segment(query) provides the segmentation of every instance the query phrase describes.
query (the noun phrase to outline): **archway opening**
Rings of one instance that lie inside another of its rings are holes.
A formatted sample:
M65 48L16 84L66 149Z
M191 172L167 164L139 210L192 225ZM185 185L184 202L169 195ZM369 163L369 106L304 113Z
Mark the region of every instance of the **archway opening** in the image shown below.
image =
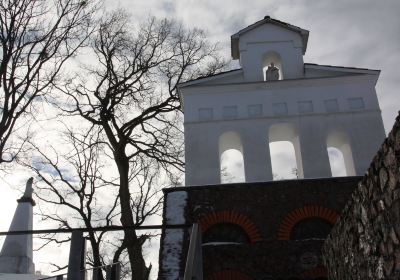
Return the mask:
M221 183L232 183L245 182L245 174L243 152L242 144L240 136L235 132L226 132L221 135L219 141L220 165L220 179Z
M327 147L329 159L331 169L332 177L335 177L346 176L346 169L343 154L340 150L334 147Z
M262 62L263 68L262 67L263 75L263 80L266 81L266 72L269 66L273 63L275 67L279 69L279 80L281 80L283 79L283 75L282 62L280 55L276 52L272 51L268 51L263 57L263 64Z
M344 132L340 132L336 131L329 134L327 138L327 143L329 159L331 167L332 176L352 176L356 175L355 170L352 152L350 141L348 137Z
M206 231L203 235L202 240L203 244L213 244L220 243L218 244L233 243L239 244L244 243L249 243L250 241L248 236L244 229L238 225L229 223L220 223L212 226L208 229Z
M258 229L254 223L246 216L237 212L234 210L230 210L227 211L212 212L208 214L201 217L199 221L200 226L203 233L207 232L209 228L213 227L214 225L223 224L231 224L239 226L245 232L248 237L250 242L253 243L262 240L262 238Z
M293 229L297 226L298 235L302 235L306 234L312 238L314 228L320 227L325 230L317 234L324 234L329 230L329 225L326 225L324 221L325 221L331 225L335 224L339 216L335 211L327 208L316 205L311 205L295 209L286 215L279 228L277 236L279 240L289 240L293 238ZM305 221L301 223L301 221Z
M234 183L245 182L244 160L242 153L238 150L234 149L230 149L223 152L220 159L221 160L220 169L220 177L221 183Z
M304 178L303 172L299 138L297 131L294 125L290 123L273 124L269 129L268 135L269 139L269 146L272 170L273 176L273 180Z
M317 217L312 217L299 221L293 228L290 237L291 240L295 240L316 239L326 239L332 228L332 225L327 221L321 218Z
M289 141L278 141L269 143L273 180L293 179L298 178L298 171L295 152L294 145Z

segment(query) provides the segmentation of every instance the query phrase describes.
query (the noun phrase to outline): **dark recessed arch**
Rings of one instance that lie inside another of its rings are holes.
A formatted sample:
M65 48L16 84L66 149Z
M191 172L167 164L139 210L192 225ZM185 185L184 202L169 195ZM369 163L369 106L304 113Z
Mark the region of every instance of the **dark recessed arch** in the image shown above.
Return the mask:
M202 233L204 233L212 226L218 224L232 224L240 226L246 233L251 243L256 242L262 240L261 234L257 227L248 217L233 210L229 210L227 211L213 212L206 215L200 218L199 223L201 227Z
M339 216L336 211L317 205L311 205L307 206L293 210L288 214L286 216L283 220L278 230L277 236L278 240L290 240L291 235L292 231L296 224L303 220L310 218L318 218L322 219L326 221L332 225L334 225Z
M236 244L250 243L250 240L245 230L240 226L235 224L229 223L221 223L210 226L202 235L202 240L203 244L208 244L217 242L218 243L238 243Z

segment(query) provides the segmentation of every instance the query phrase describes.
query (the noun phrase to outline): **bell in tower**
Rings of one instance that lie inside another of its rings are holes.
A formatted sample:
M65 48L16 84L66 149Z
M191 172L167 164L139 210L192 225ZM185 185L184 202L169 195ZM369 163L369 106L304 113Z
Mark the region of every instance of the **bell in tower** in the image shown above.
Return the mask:
M271 62L271 63L268 67L265 74L265 80L268 81L274 81L279 80L280 75L279 74L279 69L276 67L275 66L273 62Z

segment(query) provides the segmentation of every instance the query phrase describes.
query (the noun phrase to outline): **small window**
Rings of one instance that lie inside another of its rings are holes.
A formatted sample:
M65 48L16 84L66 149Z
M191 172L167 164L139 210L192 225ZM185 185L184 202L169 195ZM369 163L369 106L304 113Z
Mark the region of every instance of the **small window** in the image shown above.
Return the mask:
M257 117L262 116L262 110L263 112L262 104L256 104L254 105L248 105L248 116L251 117Z
M299 113L303 114L308 113L312 113L313 111L313 106L312 101L299 101L298 103L298 107Z
M284 103L274 103L273 106L273 111L274 115L287 115L288 113L287 104L283 102Z
M357 110L366 108L365 107L364 102L362 98L349 98L348 100L350 109Z
M326 111L326 112L331 113L340 111L339 110L338 101L335 99L328 99L330 100L325 100L324 103Z
M197 111L199 112L199 120L201 121L205 121L212 120L213 118L213 109L211 108L201 108Z
M223 118L226 119L233 119L237 118L238 113L237 110L237 106L224 106L223 109Z

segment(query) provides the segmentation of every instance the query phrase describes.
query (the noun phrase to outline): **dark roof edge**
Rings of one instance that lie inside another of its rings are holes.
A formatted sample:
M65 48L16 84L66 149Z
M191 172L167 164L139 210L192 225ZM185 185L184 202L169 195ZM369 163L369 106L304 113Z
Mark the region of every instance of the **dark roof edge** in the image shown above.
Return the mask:
M222 72L212 75L201 77L178 84L178 87L183 87L191 85L194 82L199 82L205 79L213 78L216 77L221 76L225 74L229 74L243 70L242 68L237 68L239 69L234 69ZM348 70L370 71L377 72L378 75L381 71L381 70L363 68L351 67L342 66L326 65L311 63L304 63L304 67L311 66L327 68L336 68ZM297 79L289 79L292 80L299 80ZM322 78L327 78L325 77L319 77Z
M243 70L242 68L237 68L239 69L234 69L226 71L220 72L216 74L200 77L181 83L178 84L178 87L185 86L187 85L185 84L191 83L196 81L200 81L204 79L215 78L213 77L221 76L225 74L230 74L234 72L237 72Z
M359 70L372 71L377 72L381 72L381 70L371 69L365 68L351 67L341 66L329 65L325 65L313 63L304 63L304 66L314 66L334 68L338 68L347 69L352 70L350 69Z
M305 29L299 27L285 22L274 19L269 16L265 16L264 18L244 28L243 28L231 36L231 37L235 37L252 29L261 24L269 22L272 23L282 26L282 27L291 29L305 35L309 33L309 31Z
M346 176L342 177L331 177L315 178L295 179L291 179L275 181L250 182L242 183L215 184L209 185L202 185L175 187L168 188L164 188L161 190L165 193L177 191L197 190L204 189L212 188L227 187L247 187L251 186L255 184L259 184L264 185L264 184L273 185L277 185L289 182L292 183L298 181L306 182L325 181L347 181L356 180L360 181L364 176Z

